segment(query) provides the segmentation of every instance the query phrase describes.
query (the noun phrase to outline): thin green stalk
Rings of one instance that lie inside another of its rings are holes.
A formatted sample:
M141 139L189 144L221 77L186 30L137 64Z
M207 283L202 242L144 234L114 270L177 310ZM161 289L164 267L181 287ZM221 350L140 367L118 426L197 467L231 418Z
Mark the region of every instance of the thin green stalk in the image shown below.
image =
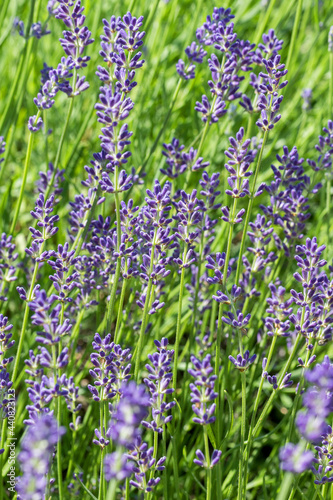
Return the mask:
M67 112L66 120L63 128L61 136L59 142L55 160L54 163L54 168L51 180L48 186L48 188L45 194L45 200L49 197L55 178L58 166L60 162L62 150L70 119L73 109L74 101L74 97L71 97ZM76 83L76 69L74 69L73 74L73 78Z
M291 60L294 54L294 51L296 39L299 28L300 21L302 10L303 0L298 0L298 3L293 28L291 40L288 52L288 55L286 65L286 69L287 67L290 72L291 65L290 67Z
M198 268L196 280L195 295L193 305L193 312L191 328L191 340L194 338L197 313L198 305L198 299L200 284L201 270L202 262L203 248L204 232L203 230L201 231L200 248L199 253Z
M142 320L139 337L138 349L136 353L135 365L135 369L134 376L135 380L138 380L138 376L139 372L141 356L143 344L143 340L146 326L147 319L149 306L149 302L152 286L152 280L150 277L149 279L145 301L143 315Z
M61 439L59 439L57 445L57 464L58 486L58 490L59 500L63 500L63 488L62 467L61 446ZM61 424L61 400L59 396L57 399L57 417L58 425L60 428Z
M224 405L224 392L220 391L220 370L221 348L222 321L223 305L221 302L219 305L217 332L216 347L215 370L216 380L216 391L218 395L216 402L216 414L218 417L216 423L216 438L219 447L221 440L221 421L224 417L220 411L220 397L222 400L222 410ZM223 273L223 288L225 292L227 279L229 262L230 258L233 237L234 223L237 206L237 198L234 198L231 218L231 222L229 226L228 241ZM219 462L217 465L217 496L218 500L221 498L221 466Z
M262 375L256 398L254 408L252 414L248 435L246 452L244 468L244 491L246 492L247 483L248 477L247 479L248 463L251 451L251 448L253 440L252 429L253 429L260 401L261 394L265 380ZM267 358L266 368L264 369L268 370L275 348L276 343L277 339L277 335L274 335Z
M216 436L217 446L220 446L221 440L221 434L222 430L221 426L223 419L224 393L220 389L220 369L221 349L222 321L223 305L222 303L219 304L218 319L217 332L216 343L216 349L215 368L214 373L216 377L216 387L217 397L215 402L216 404L216 414L217 416L215 428L216 430ZM217 479L216 490L217 500L220 500L221 496L221 465L219 460L217 467ZM221 412L220 409L220 399L221 401Z
M329 54L330 75L329 86L329 119L332 119L333 113L333 47ZM331 36L333 39L333 32ZM333 41L332 40L332 44L333 46Z
M118 482L114 479L110 481L109 486L107 492L106 500L114 500L116 497L117 483Z
M168 497L168 487L167 480L168 482L167 473L167 464L166 467L164 471L162 472L163 490L164 498L167 499ZM163 425L162 442L163 452L163 456L167 456L166 445L166 426L164 423Z
M115 274L108 305L107 314L107 332L111 332L111 327L115 302L116 296L116 291L117 291L120 274L121 266L120 258L118 256Z
M210 467L210 459L209 444L207 430L206 426L204 424L203 428L204 434L205 454L206 461L207 465L207 474L206 495L206 500L211 500L212 494L212 470Z
M181 272L180 289L179 293L178 308L177 324L176 329L175 350L174 356L173 379L173 388L176 393L177 387L177 376L178 362L179 348L180 340L181 326L182 306L184 289L185 279L185 268L183 265ZM187 252L188 245L186 242L183 255L183 261L185 260Z
M29 134L28 146L27 151L24 168L22 181L18 200L16 206L14 217L10 229L10 234L14 234L14 232L21 206L25 187L26 183L27 176L29 169L31 155L34 136L34 133L30 131ZM40 116L41 111L39 110L36 116L36 122Z
M176 88L172 97L172 98L168 111L161 128L158 134L143 163L139 168L138 171L144 170L147 164L154 152L165 129L170 117L176 101L181 87L182 82L182 78L179 78Z
M289 472L286 474L285 474L283 482L277 500L286 500L288 496L292 483L294 479L294 474L293 474Z
M123 316L123 307L127 284L128 280L124 278L122 285L121 294L118 309L117 319L115 332L114 341L116 344L120 342L118 336Z
M264 18L258 27L255 31L257 35L254 41L256 45L261 41L261 38L266 28L268 21L273 10L276 2L276 0L270 0L269 5Z
M104 448L101 448L100 457L100 478L99 487L98 500L104 500L105 496L104 479L103 469L104 461ZM104 435L104 431L103 427L104 421L104 407L103 400L99 402L100 408L100 431L102 435L103 437Z
M278 390L273 391L271 395L263 409L257 422L254 428L252 434L254 438L259 431L267 414L268 414L271 408L273 402L278 392ZM302 337L301 333L299 333L296 338L292 351L289 356L281 372L278 382L279 387L285 375L288 371L297 351L298 345Z
M237 285L239 284L240 274L242 263L242 258L244 251L245 246L245 242L247 235L247 230L250 219L253 206L255 191L256 193L256 183L260 168L263 156L263 152L266 144L268 135L268 131L265 131L261 148L258 160L255 171L254 176L253 184L247 209L246 217L244 226L243 231L238 261L237 265L236 278L235 280Z
M314 355L315 349L315 348L312 350L307 350L306 358L305 361L304 366L302 369L302 371L297 391L296 397L293 403L293 409L289 422L289 429L288 433L287 442L291 442L292 441L293 433L295 429L294 426L296 415L296 414L302 394L302 389L304 384L305 376L305 369L308 368L308 364L310 357L310 356Z
M326 203L327 229L327 247L330 252L330 213L331 191L331 183L330 172L328 172L327 177ZM333 47L329 54L330 71L329 90L329 119L332 119L333 113L333 103L332 105L333 97Z
M33 292L35 285L39 264L39 263L35 261L34 269L31 284L29 289L28 296L26 301L23 322L20 335L19 340L18 346L16 354L14 367L13 372L11 379L14 387L16 387L15 384L19 367L19 363L20 363L23 345L25 338L26 331L29 315L29 308L28 304L32 299ZM41 246L40 252L42 253L44 246L44 241Z
M72 414L72 421L74 428L72 432L72 444L70 454L68 467L66 477L67 481L71 477L71 473L72 473L75 455L75 450L76 430L76 419L74 411Z
M111 332L111 326L116 295L120 275L121 265L121 260L118 256L115 275L112 289L109 304L107 320L107 332ZM117 234L117 251L119 252L120 245L121 239L121 231L120 208L120 201L118 189L118 167L116 164L114 172L114 187L116 219L117 227L116 226Z
M74 358L80 330L80 327L85 311L84 307L79 313L71 335L72 346L69 364L68 369L68 373L71 374L74 367L75 360Z
M7 11L9 3L9 0L5 0L2 6L0 13L0 25L1 27L4 26L4 21Z
M172 439L173 464L173 469L174 475L173 479L176 499L180 498L179 497L179 481L178 462L179 464L178 457L178 445L177 447L178 441L178 426L176 426Z
M157 462L158 446L158 433L156 432L154 432L154 436L153 451L153 459L155 460L155 464ZM154 468L151 469L149 480L150 478L151 480L154 476ZM148 495L148 500L150 500L152 497L152 493L151 491Z
M244 451L244 447L246 428L246 371L241 372L242 392L242 408L241 431L241 442L239 462L238 488L238 500L242 500L243 496L243 473Z

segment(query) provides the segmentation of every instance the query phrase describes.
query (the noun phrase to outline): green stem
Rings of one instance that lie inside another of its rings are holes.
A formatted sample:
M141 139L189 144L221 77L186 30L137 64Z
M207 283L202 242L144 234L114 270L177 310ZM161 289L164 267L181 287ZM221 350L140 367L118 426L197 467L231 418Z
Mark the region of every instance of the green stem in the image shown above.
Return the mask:
M292 413L289 422L289 428L287 442L291 442L292 440L294 429L294 424L296 416L297 411L302 394L302 389L304 382L305 376L305 369L308 368L308 362L310 358L314 353L315 349L311 350L313 351L308 350L307 353L303 369L301 375L299 383L295 400L294 400ZM303 315L303 319L302 324L304 320L304 313ZM304 307L303 312L305 312L305 308Z
M161 128L152 146L143 163L141 167L139 167L138 171L144 170L149 160L153 154L165 129L170 117L176 101L177 99L182 82L182 78L179 78L176 88L172 97L172 98L168 111Z
M61 159L61 155L64 142L67 132L69 123L73 108L74 102L74 97L71 97L67 112L66 120L63 128L61 136L59 142L55 160L54 163L54 168L51 180L48 186L48 188L45 194L45 200L49 197L55 178L58 166ZM76 69L74 69L73 75L73 81L77 82L76 81ZM75 81L74 79L75 76Z
M10 234L14 234L14 232L21 206L25 187L26 183L27 176L29 169L30 159L31 157L34 133L30 131L29 136L28 145L23 174L23 176L20 191L13 220L11 226L10 230ZM39 110L36 116L36 122L40 116L41 111Z
M104 458L104 448L101 448L100 457L100 478L99 487L98 500L104 500L105 496L104 485L104 476L103 472ZM102 435L103 437L104 435L104 431L103 427L104 421L104 402L102 399L99 404L100 406L100 431Z
M253 184L247 209L246 217L244 226L239 254L237 266L236 277L235 281L237 285L239 284L240 274L242 263L242 257L244 252L246 236L247 236L247 230L253 206L254 201L254 197L256 190L256 184L262 160L264 150L268 135L268 131L265 131L261 148L258 160L255 171L254 176Z
M57 444L57 466L58 484L58 488L59 500L63 500L63 488L62 467L61 446L61 440L60 438ZM61 400L59 396L57 399L57 411L58 427L62 426L61 425Z
M238 488L238 500L242 500L243 496L243 491L242 487L243 481L243 471L244 451L244 447L246 428L246 371L241 372L242 392L242 408L241 431L241 442L239 462Z
M111 332L111 326L116 296L120 274L121 266L121 260L118 256L117 262L115 276L110 298L108 311L107 322L107 332ZM119 252L120 245L121 239L121 231L120 208L120 200L118 190L118 167L116 164L114 174L115 204L116 218L117 228L116 226L117 234L117 251Z
M175 351L174 356L173 379L173 388L176 393L177 387L177 372L178 364L179 348L180 340L181 326L182 306L184 290L185 278L185 268L183 265L181 272L180 289L179 293L178 308L177 324L176 328ZM188 245L186 242L183 255L183 261L185 260L187 252Z
M116 296L116 291L117 291L120 274L120 270L121 266L120 258L118 256L115 274L108 305L107 316L107 333L111 332L111 327L115 302Z
M252 429L253 429L260 401L261 394L263 387L265 379L262 375L256 398L254 408L252 414L248 435L246 452L244 468L244 491L246 492L247 483L248 477L247 479L248 463L249 459L253 440ZM270 348L267 359L266 368L264 369L268 370L275 348L276 343L277 339L277 335L274 335Z
M329 86L329 119L332 119L333 113L333 49L329 54L330 75Z
M106 500L114 500L116 497L117 481L114 479L110 481L109 486L107 492Z
M68 373L71 374L74 367L75 359L74 357L79 336L80 329L80 325L84 315L85 311L85 309L81 309L81 310L78 316L74 327L71 335L72 345L70 360L68 368Z
M0 130L2 130L5 124L9 127L11 123L8 118L8 115L11 115L14 107L13 102L14 97L21 94L17 92L18 84L24 82L29 61L31 53L31 49L34 42L34 38L32 37L25 40L25 44L22 50L20 59L13 82L11 86L11 90L9 96L7 96L5 109L2 115L2 118L0 124ZM40 7L41 0L39 0L36 11L35 12L35 8L36 0L31 0L30 8L29 17L26 27L26 35L29 34L32 23L34 20L34 13L38 14ZM36 15L35 18L36 21Z
M204 434L205 454L206 461L207 465L207 479L206 492L207 490L206 496L206 500L211 500L212 492L212 470L210 467L210 459L209 444L207 430L206 426L204 424L203 428ZM221 490L221 486L220 484L220 488Z
M167 499L168 497L168 486L167 481L168 483L167 472L167 464L166 467L164 471L162 472L163 490L164 498ZM162 441L163 451L163 456L167 456L166 445L166 426L164 423L163 425Z
M217 416L215 428L216 430L216 438L218 448L221 442L221 425L223 418L224 394L220 389L220 371L221 349L222 323L223 304L221 302L219 305L218 318L217 332L216 343L216 349L215 368L214 373L216 377L216 390L217 394L216 403L216 414ZM220 500L221 496L221 465L219 460L217 467L217 480L216 489L217 499ZM221 412L220 409L220 401L221 403Z
M141 325L139 338L138 349L136 353L135 368L134 376L135 380L138 380L138 376L139 372L141 356L143 344L143 339L145 331L148 313L150 296L152 288L152 280L150 277L149 279L145 301L142 321ZM153 256L151 256L151 259L153 259Z
M174 482L176 500L177 499L179 498L179 482L178 461L178 449L177 445L178 441L178 426L176 426L173 436L172 441L173 462Z
M303 0L298 0L298 3L293 28L291 40L288 52L288 55L286 64L286 68L290 71L290 66L291 60L294 54L294 51L296 39L299 27L300 19L302 11L302 8Z
M74 429L72 432L72 445L70 453L69 463L66 476L66 479L69 480L71 473L73 469L74 460L75 456L75 444L76 436L75 423L76 425L75 419L75 415L74 413L72 414Z
M126 293L126 289L128 280L124 279L122 284L122 288L121 293L118 309L117 319L115 332L114 341L116 344L119 343L119 331L123 316L123 310L124 298Z
M221 406L223 410L224 402L224 392L220 391L220 370L221 348L222 320L223 306L221 302L219 305L217 333L215 366L216 384L216 391L218 395L216 402L216 414L218 417L216 423L216 431L217 445L220 446L221 438L221 420L223 416L219 409L220 405L220 398L222 402ZM223 289L226 289L227 276L233 238L234 222L237 206L237 198L234 198L230 225L229 226L227 248L224 266L223 277ZM221 465L219 461L217 465L217 499L221 499Z
M257 422L252 434L253 438L257 435L266 416L269 412L271 408L273 402L278 392L278 388L277 390L273 391L271 395L263 409ZM295 356L297 351L298 345L302 336L300 332L296 338L292 351L289 356L284 366L278 381L278 385L279 387L285 375L288 371L291 364Z
M261 38L263 34L270 16L274 8L276 1L277 0L270 0L269 5L264 18L256 31L257 35L254 41L255 44L257 45L261 39Z
M15 388L15 383L17 376L19 365L21 358L22 351L29 315L29 308L28 304L32 299L33 292L35 285L39 264L39 263L35 261L34 269L31 284L29 290L28 296L26 300L23 322L19 340L18 347L16 354L15 362L13 372L11 380ZM41 246L40 253L42 253L44 246L44 241Z

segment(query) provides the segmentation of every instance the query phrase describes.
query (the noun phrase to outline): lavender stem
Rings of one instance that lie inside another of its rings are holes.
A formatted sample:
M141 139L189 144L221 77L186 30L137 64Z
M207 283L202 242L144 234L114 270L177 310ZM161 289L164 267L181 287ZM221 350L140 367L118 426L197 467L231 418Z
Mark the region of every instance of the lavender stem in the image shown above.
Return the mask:
M245 242L247 235L247 230L253 206L255 191L256 193L256 183L260 168L262 160L264 148L267 141L268 131L266 130L264 134L263 140L259 156L254 175L253 185L248 205L247 210L246 217L242 237L237 266L236 277L235 281L238 286L239 282L242 262L242 258L244 251L245 246Z

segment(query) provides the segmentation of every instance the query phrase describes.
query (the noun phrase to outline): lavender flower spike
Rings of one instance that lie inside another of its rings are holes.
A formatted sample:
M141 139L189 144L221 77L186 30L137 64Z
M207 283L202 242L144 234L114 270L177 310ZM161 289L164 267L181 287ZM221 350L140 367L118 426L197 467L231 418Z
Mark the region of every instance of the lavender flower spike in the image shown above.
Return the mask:
M257 356L256 354L250 357L250 354L248 350L246 351L245 352L243 357L241 354L238 354L236 360L233 356L229 356L229 360L233 363L238 370L243 371L247 370L249 367L255 360Z
M38 419L35 425L30 426L26 435L22 443L22 450L17 457L23 474L19 477L17 485L18 499L23 500L34 500L44 498L48 481L47 475L50 467L52 455L54 448L61 436L65 433L65 429L61 427L59 428L56 421L51 414L45 414Z
M296 445L289 442L286 446L280 449L279 458L280 456L280 467L284 470L298 474L303 472L311 468L311 465L314 459L313 453L308 450L306 452L301 444Z

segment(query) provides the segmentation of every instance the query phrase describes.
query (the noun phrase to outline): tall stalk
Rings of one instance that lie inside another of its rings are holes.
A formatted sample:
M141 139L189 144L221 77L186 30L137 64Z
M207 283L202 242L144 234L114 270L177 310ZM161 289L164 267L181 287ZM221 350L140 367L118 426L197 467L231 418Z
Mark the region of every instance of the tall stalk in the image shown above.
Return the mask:
M104 447L102 447L100 453L100 478L99 485L98 500L104 500L105 498L105 484L103 471L104 459ZM102 398L101 399L99 403L100 405L100 431L102 436L104 436L104 402Z
M333 32L332 27L329 34L329 61L330 69L329 92L329 119L331 120L333 116ZM326 203L327 229L327 247L330 248L330 220L331 188L331 172L329 171L327 175Z
M174 358L173 379L173 388L176 393L177 386L177 374L178 364L179 348L180 340L181 326L182 306L184 289L185 281L185 268L183 265L181 272L180 287L178 303L178 311L176 331L175 348ZM183 258L183 262L185 261L188 247L188 245L186 242L184 249Z
M30 131L29 134L28 146L26 156L21 186L18 200L17 202L13 220L10 229L10 234L13 234L15 229L23 198L24 191L26 183L27 176L29 169L30 161L32 150L34 136L34 132ZM36 123L39 118L42 112L39 110L36 116Z
M271 395L263 409L255 426L252 433L252 437L255 438L259 431L263 423L265 418L269 412L276 396L278 392L278 390L273 391ZM291 364L295 357L299 343L302 337L301 333L298 333L292 351L289 356L281 372L280 376L278 380L278 385L279 387L285 375L289 369Z
M34 269L31 283L26 301L22 326L20 334L13 372L11 380L15 388L15 382L17 377L19 366L20 360L21 362L21 357L23 345L25 339L26 331L29 315L29 303L32 299L34 289L36 281L39 264L39 262L35 261ZM40 249L40 253L42 253L44 246L45 242L43 242Z
M207 467L207 477L206 492L207 490L206 496L206 500L211 500L212 496L212 470L210 466L210 456L207 429L205 424L203 427L204 434L205 454L206 461ZM221 490L221 486L220 484L220 488Z
M243 491L242 487L243 483L243 477L244 447L246 428L246 371L241 371L242 395L242 405L241 428L241 442L240 451L239 464L238 487L238 500L242 500L243 496Z
M161 128L157 136L144 161L137 171L139 172L145 168L148 162L155 151L161 137L166 127L177 99L182 82L182 78L179 78L176 88L172 97L170 105L168 111Z
M149 306L152 292L153 281L151 277L154 265L155 251L156 241L158 228L155 227L152 246L151 249L151 255L149 273L149 278L145 300L143 315L140 331L138 348L136 353L135 370L135 378L137 381L139 372L141 356L143 344L144 335L147 323L147 319L149 310Z
M217 444L219 447L221 440L221 419L222 417L219 410L220 406L220 397L224 403L224 394L220 390L220 370L221 348L222 320L223 306L222 302L219 304L218 319L216 345L215 368L214 372L217 378L216 381L216 391L218 395L216 402L216 413L218 417L216 423L216 430ZM227 247L223 273L223 291L226 291L226 286L229 262L230 258L233 237L234 225L234 220L237 208L237 198L233 198L233 203L231 221L229 227ZM217 474L218 478L217 485L217 498L221 498L221 472L220 461L217 465Z
M302 10L303 0L298 0L298 3L294 22L291 40L288 52L288 55L286 65L287 68L290 68L290 63L292 58L294 54L296 39L299 27Z
M261 376L261 380L259 386L255 402L250 423L248 434L246 453L244 467L244 492L246 492L247 483L247 479L248 463L250 455L253 438L252 432L254 425L259 405L264 382L265 380L263 376ZM277 335L274 335L267 358L266 369L267 371L269 366L274 352L277 339Z
M242 258L244 251L245 246L245 242L247 235L247 230L250 219L254 201L254 197L256 190L256 183L262 161L263 156L263 152L266 144L268 135L267 129L264 134L263 140L261 148L255 171L254 176L253 184L247 209L246 217L244 226L243 231L238 261L237 265L236 278L235 280L237 285L239 284L240 275L242 263Z
M149 279L145 301L142 320L140 331L139 338L138 348L136 353L135 366L134 376L137 381L139 372L141 356L143 345L143 340L146 326L147 322L147 318L149 310L149 306L150 296L152 288L152 278L150 277ZM150 258L153 260L153 257Z

